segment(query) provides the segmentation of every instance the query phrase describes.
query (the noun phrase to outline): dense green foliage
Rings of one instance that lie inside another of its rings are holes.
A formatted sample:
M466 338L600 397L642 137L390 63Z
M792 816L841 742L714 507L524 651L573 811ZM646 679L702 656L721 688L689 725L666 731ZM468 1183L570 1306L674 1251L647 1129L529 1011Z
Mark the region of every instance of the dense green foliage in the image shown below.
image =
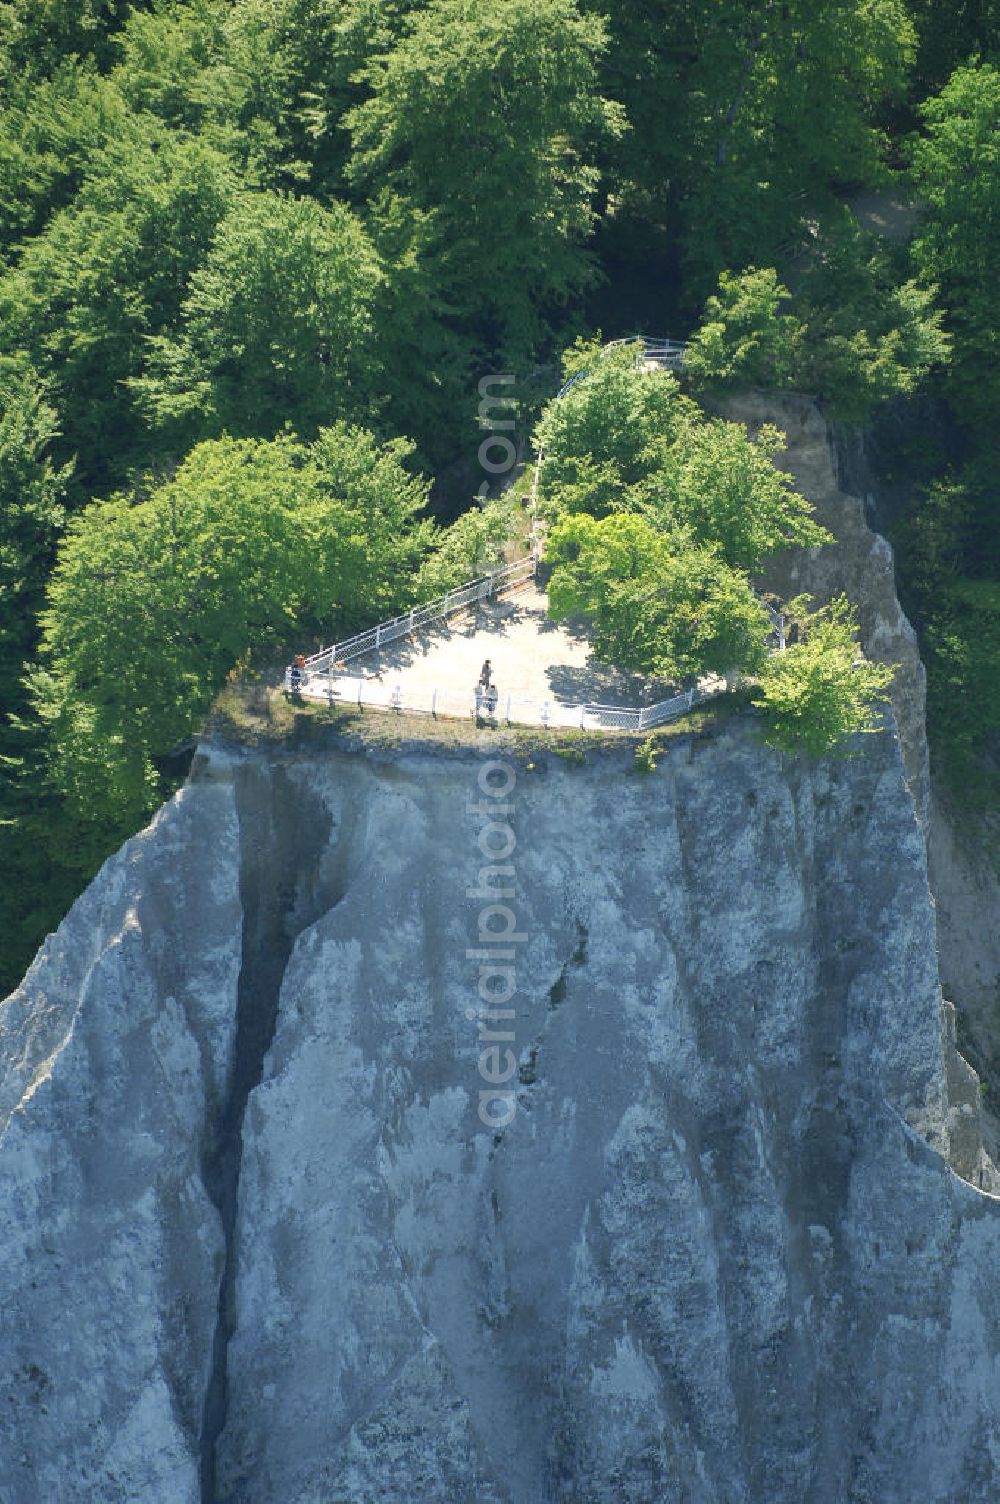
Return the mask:
M132 384L143 396L154 423L166 425L180 448L204 435L221 431L244 435L270 435L283 428L294 413L298 433L310 436L335 413L354 418L367 417L376 404L383 377L372 341L372 310L380 280L377 258L362 226L349 208L264 192L238 195L217 229L203 263L191 273L179 314L180 334L152 340L148 372Z
M470 508L436 536L434 548L426 557L419 571L419 594L430 598L444 593L500 567L507 559L509 546L524 524L524 510L515 498L506 495Z
M643 612L661 613L660 672L682 672L691 645L667 621L685 621L709 658L722 620L755 636L741 581L773 548L820 539L771 462L775 439L706 420L694 402L728 386L765 383L820 394L836 415L856 421L888 401L934 396L952 440L916 474L917 509L900 523L904 581L928 658L931 725L948 764L982 771L998 735L976 685L994 666L998 542L994 443L1000 16L995 0L661 0L615 6L586 0L0 0L0 767L0 864L10 876L0 900L8 983L83 879L183 767L169 758L234 660L267 647L290 621L332 630L331 589L344 624L456 580L499 558L514 520L503 507L467 513L433 543L410 506L427 491L417 472L438 472L437 507L453 518L475 491L477 379L489 370L515 372L518 427L534 421L560 349L582 334L576 365L593 365L593 329L696 334L685 381L636 380L612 357L543 418L545 507L578 554L574 591L601 590L595 540L644 539L616 597L616 653L640 652ZM911 245L851 211L860 190L915 195L920 215ZM308 535L322 539L323 567L295 552L291 565L274 552ZM362 591L354 573L360 547L383 559ZM589 585L579 570L586 543L596 567Z
M584 614L591 620L594 655L607 662L665 680L677 681L702 673L724 674L736 668L757 669L766 658L771 624L765 609L754 599L746 576L726 563L716 549L700 547L688 536L663 532L642 517L623 512L597 520L585 514L567 516L553 527L546 558L555 567L549 585L549 613L557 620Z
M56 416L29 368L0 370L0 595L4 608L0 623L0 698L7 707L17 702L20 667L33 649L38 612L55 542L64 514L62 500L68 479L68 470L56 471L48 457L48 449L55 432Z
M779 748L821 755L849 748L851 737L877 730L881 720L876 706L895 673L891 666L863 660L856 642L857 627L854 611L845 596L814 612L808 612L808 596L789 603L788 615L799 631L799 640L766 660L759 672L759 691L754 703L764 711L766 739Z
M719 391L727 388L756 387L787 389L795 386L799 368L799 349L803 334L801 320L787 311L793 297L781 283L774 268L748 268L739 276L726 271L720 275L718 290L707 299L702 320L691 336L685 356L685 375L696 391Z
M594 278L594 267L582 244L592 226L598 175L587 148L596 140L621 133L622 112L597 92L597 62L606 45L602 20L581 16L574 0L506 0L501 4L469 4L467 0L434 0L419 9L396 49L373 60L367 74L372 94L346 117L354 148L348 176L368 193L380 234L398 241L402 233L418 255L434 262L433 298L459 316L462 326L507 358L531 354L545 331L546 310L567 300ZM455 171L455 144L461 144L462 171Z
M595 656L623 668L677 683L707 674L751 676L757 680L769 740L776 746L821 755L844 748L852 735L876 729L878 700L893 674L858 659L853 615L845 599L809 615L804 598L789 604L789 623L800 639L784 652L770 653L774 622L749 579L775 553L790 546L820 546L831 537L811 516L812 509L774 462L782 436L766 425L753 439L740 424L706 419L669 374L641 368L629 347L603 352L576 345L567 364L580 372L574 386L543 415L538 432L545 451L540 494L553 522L545 556L554 569L549 585L549 611L556 621L581 615L589 621ZM749 291L762 291L776 318L777 283L760 277ZM747 348L763 349L754 337L762 322L755 317L742 325Z
M597 519L622 510L639 513L661 532L682 535L698 546L715 549L728 564L747 570L757 569L767 557L786 546L822 544L830 536L812 520L810 505L794 491L789 477L771 462L783 442L777 430L768 425L752 438L741 424L706 418L696 403L681 394L676 379L661 370L637 370L634 350L626 346L601 354L597 348L577 345L571 352L567 370L586 362L586 372L560 400L549 405L539 423L537 440L543 451L539 493L540 504L553 516L586 512Z
M785 244L802 236L806 219L834 207L838 185L874 180L881 173L882 115L887 105L903 96L917 38L905 0L744 0L652 0L648 4L610 7L611 49L607 68L633 128L611 157L622 214L678 226L679 247L695 298L706 292L721 269L771 262ZM602 10L596 0L587 9Z
M915 392L930 371L947 363L952 342L942 328L943 316L934 305L933 291L913 279L896 282L881 258L868 256L855 233L829 236L822 260L804 274L796 314L786 311L793 299L773 269L748 268L742 275L722 274L718 293L707 300L704 319L693 333L685 366L686 377L695 390L713 393L754 386L811 393L826 399L833 416L862 422L876 403Z
M228 673L252 648L315 627L335 630L366 615L385 616L407 599L407 581L431 542L428 527L417 520L427 489L402 466L407 447L399 442L381 449L367 432L342 425L321 431L315 443L222 439L196 445L172 479L144 494L97 501L70 522L50 586L41 647L44 669L34 678L38 713L50 729L52 782L75 813L90 819L138 818L156 803L160 793L156 761L195 729Z
M914 259L925 275L939 285L948 325L956 338L950 381L964 422L994 422L999 381L996 356L1000 343L996 270L1000 253L1000 70L990 66L958 69L941 93L925 103L922 113L927 133L913 143L912 156L915 184L925 209L913 249Z

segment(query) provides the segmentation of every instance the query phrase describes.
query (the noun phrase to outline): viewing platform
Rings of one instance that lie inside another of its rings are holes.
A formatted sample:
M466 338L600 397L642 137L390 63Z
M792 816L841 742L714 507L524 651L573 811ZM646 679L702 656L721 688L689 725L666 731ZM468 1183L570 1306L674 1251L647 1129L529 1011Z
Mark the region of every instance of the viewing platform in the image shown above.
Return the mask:
M539 726L640 730L684 713L691 705L726 690L725 680L712 677L680 695L673 686L593 663L589 638L583 625L552 622L547 613L547 597L530 576L507 590L473 602L377 647L373 645L342 663L330 658L317 669L308 667L299 692L307 700L462 718L477 716L484 721ZM476 689L486 660L490 662L495 705Z
M531 554L304 660L286 674L286 690L310 700L462 718L473 716L488 723L640 731L674 720L697 704L727 691L726 678L708 674L684 689L594 663L585 626L550 620L546 596L537 583L539 542L533 519ZM679 342L640 335L610 342L605 351L631 346L640 370L680 370L686 347ZM555 396L558 401L589 374L585 369L570 377ZM538 451L530 501L536 504L543 453ZM772 610L777 647L784 648L784 620ZM488 659L490 690L480 684Z

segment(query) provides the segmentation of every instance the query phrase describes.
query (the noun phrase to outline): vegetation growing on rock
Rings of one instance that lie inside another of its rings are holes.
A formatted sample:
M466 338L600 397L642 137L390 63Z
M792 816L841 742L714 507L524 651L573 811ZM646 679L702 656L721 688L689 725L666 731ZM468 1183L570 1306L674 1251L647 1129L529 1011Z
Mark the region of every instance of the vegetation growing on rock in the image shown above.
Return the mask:
M808 611L808 597L800 597L789 604L789 617L800 639L763 662L758 672L759 692L754 702L764 713L767 740L780 749L822 755L842 748L847 738L877 729L881 721L874 707L894 676L892 666L866 661L858 650L855 612L844 596L813 612Z

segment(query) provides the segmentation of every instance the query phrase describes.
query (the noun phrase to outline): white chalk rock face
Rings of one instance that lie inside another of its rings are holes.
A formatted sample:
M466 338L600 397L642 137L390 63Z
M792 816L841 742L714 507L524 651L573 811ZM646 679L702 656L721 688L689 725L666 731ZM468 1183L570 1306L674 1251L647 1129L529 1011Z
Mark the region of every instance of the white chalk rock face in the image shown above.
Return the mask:
M139 1499L169 1504L200 1500L198 1440L211 1357L224 1246L220 1221L202 1182L205 1129L229 1071L240 961L239 842L231 779L206 780L168 805L149 828L112 858L41 951L21 988L0 1007L0 1493L3 1504L70 1504Z
M893 735L870 738L860 758L824 765L777 757L736 720L711 737L678 736L651 775L635 774L627 752L590 752L579 766L546 751L490 768L491 751L362 753L332 741L298 753L202 758L185 792L105 869L43 953L1 1020L10 1118L0 1145L2 1256L0 1499L6 1504L102 1499L213 1504L569 1504L758 1504L947 1504L995 1499L1000 1441L1000 1208L975 1130L975 1080L954 1053L940 997L923 845ZM512 966L513 996L486 1006L479 991L501 989Z

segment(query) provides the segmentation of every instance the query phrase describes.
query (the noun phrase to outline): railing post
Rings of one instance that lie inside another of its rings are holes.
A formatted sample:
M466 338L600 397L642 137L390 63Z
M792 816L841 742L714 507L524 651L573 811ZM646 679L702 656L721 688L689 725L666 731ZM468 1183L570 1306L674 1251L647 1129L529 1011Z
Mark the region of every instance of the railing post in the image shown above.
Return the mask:
M375 630L375 643L376 651L380 650L381 642L381 630L382 632L381 624L377 624Z
M363 678L359 676L358 683L358 694L357 703L359 708L361 708L362 702L362 698Z
M437 689L435 688L432 692L431 707L431 712L432 716L436 716Z
M508 693L506 701L506 720L509 726L511 720L512 697Z
M415 608L411 608L409 615L409 629L411 633L413 631L414 623Z

